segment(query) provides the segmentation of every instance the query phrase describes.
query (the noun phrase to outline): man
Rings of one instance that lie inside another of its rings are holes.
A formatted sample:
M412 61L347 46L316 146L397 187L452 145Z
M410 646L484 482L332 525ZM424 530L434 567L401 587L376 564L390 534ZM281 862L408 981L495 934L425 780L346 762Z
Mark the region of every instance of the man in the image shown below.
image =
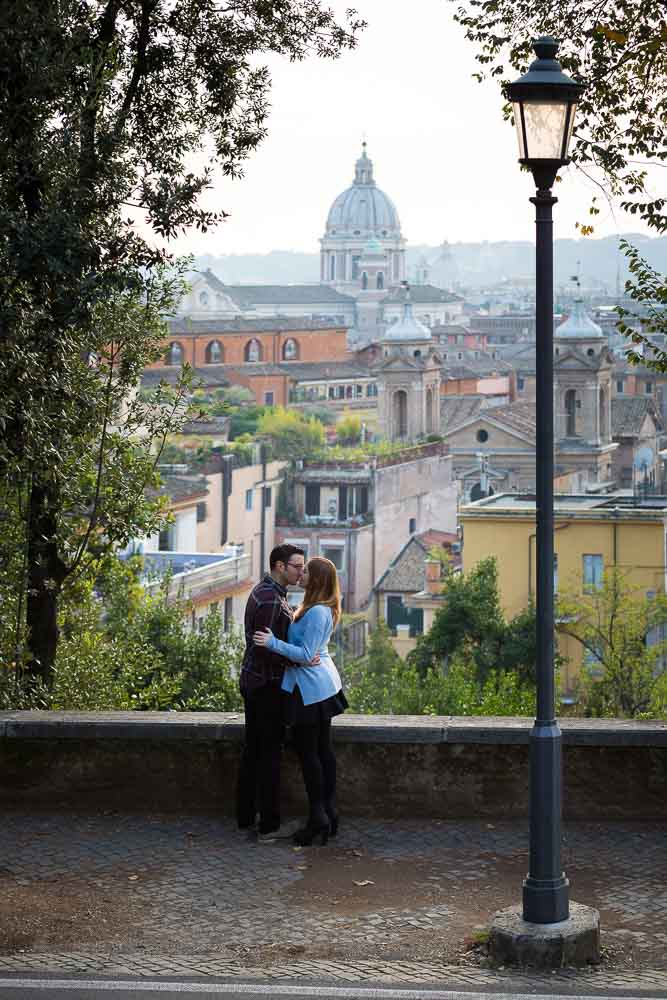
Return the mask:
M284 670L289 661L253 643L253 633L268 627L278 639L286 640L293 614L287 602L287 587L298 584L304 572L305 556L303 549L284 543L271 550L269 561L270 571L253 589L248 599L245 612L245 629L246 647L240 675L240 689L245 703L245 742L240 765L237 795L237 818L239 829L254 828L257 806L259 810L258 837L280 834L280 768L284 728L282 684Z

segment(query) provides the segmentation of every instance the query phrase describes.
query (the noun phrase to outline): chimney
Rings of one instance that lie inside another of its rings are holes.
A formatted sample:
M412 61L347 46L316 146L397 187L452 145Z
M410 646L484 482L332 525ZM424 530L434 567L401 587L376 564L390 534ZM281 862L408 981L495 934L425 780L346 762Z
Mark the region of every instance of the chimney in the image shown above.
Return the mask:
M425 560L425 588L428 593L432 595L439 595L442 588L442 567L440 561L428 556Z

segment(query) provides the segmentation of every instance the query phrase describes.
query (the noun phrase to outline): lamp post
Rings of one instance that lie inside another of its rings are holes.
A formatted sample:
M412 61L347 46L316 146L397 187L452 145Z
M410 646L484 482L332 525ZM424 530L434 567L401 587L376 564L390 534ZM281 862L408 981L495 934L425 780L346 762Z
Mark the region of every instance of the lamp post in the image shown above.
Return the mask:
M569 884L561 865L561 819L562 783L561 734L555 715L554 655L553 516L554 429L553 424L553 246L552 209L557 200L550 192L559 168L568 163L568 146L572 133L576 104L584 86L564 74L556 57L559 42L546 35L533 43L536 56L527 73L508 87L518 135L520 162L531 170L537 190L531 201L536 206L536 422L537 670L537 713L530 740L530 835L529 872L523 884L523 920L544 925L565 920L569 917Z

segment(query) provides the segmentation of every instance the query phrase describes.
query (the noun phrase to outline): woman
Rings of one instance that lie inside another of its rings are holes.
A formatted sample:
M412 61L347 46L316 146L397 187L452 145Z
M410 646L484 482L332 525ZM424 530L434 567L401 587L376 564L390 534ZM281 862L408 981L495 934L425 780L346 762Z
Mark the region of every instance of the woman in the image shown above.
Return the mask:
M293 661L295 665L285 669L282 689L290 694L285 720L292 725L294 742L299 756L309 802L308 824L293 835L296 844L308 847L317 837L324 846L329 835L334 836L338 828L338 817L335 804L336 764L331 737L331 719L344 711L348 704L343 693L340 677L327 648L329 639L341 616L341 598L336 568L329 559L314 556L306 565L302 579L305 590L304 597L289 628L287 642L277 639L269 629L254 633L254 642ZM320 659L316 666L309 663L319 654Z

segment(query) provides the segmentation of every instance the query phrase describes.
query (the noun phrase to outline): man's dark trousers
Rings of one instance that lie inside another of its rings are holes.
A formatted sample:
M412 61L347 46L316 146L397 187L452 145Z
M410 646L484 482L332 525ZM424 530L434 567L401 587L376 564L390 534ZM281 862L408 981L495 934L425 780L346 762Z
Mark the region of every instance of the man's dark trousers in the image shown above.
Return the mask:
M237 797L237 818L240 828L254 825L257 806L259 807L259 833L264 834L273 832L280 827L280 780L282 745L284 734L284 696L279 682L273 681L244 694L245 710L245 743L240 764Z

